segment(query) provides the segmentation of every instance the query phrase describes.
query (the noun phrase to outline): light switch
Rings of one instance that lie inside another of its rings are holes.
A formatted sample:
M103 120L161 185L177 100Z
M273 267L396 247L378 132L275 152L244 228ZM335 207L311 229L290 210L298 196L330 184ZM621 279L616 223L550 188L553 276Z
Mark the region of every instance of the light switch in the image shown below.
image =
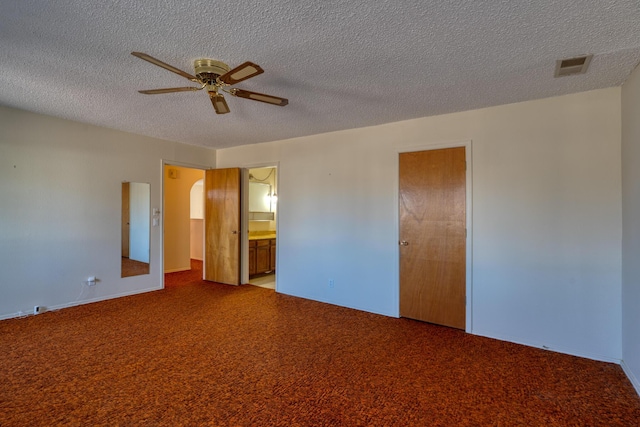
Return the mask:
M160 212L159 208L153 208L153 216L157 216L161 213Z
M153 226L158 226L159 224L159 218L153 218Z

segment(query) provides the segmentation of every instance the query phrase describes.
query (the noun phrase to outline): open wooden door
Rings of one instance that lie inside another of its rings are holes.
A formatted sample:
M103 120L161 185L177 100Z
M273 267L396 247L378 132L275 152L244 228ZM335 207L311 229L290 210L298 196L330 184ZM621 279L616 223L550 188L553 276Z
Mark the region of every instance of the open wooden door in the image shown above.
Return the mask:
M205 234L204 257L204 280L233 285L240 284L240 184L240 168L229 168L227 169L215 169L205 171L205 177L204 230Z
M464 147L451 148L400 154L399 172L400 218L400 315L406 317L461 329L465 329L466 302L466 164Z

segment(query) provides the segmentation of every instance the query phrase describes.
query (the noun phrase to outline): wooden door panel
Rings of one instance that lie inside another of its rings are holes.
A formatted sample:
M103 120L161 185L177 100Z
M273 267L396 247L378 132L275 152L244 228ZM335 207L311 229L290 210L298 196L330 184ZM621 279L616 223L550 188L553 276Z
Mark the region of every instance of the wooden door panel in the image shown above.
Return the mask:
M204 279L221 283L236 285L240 284L240 169L236 168L205 170L205 230Z
M466 272L466 183L465 148L461 147L400 154L400 240L407 243L400 246L400 316L465 329Z

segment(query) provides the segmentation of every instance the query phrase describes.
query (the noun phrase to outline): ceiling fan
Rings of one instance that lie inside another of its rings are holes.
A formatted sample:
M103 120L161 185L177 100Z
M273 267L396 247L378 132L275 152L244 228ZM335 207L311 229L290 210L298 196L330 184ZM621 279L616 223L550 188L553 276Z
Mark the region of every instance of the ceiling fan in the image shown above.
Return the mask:
M201 86L194 86L146 90L140 90L139 93L150 95L176 92L195 91L206 89L216 113L223 114L231 112L221 91L237 97L268 103L279 106L284 106L288 105L288 100L280 97L229 87L235 84L265 72L260 66L251 62L246 62L232 69L223 62L211 59L198 59L194 61L195 76L188 73L141 52L132 52L131 54L139 58L166 69L199 84Z

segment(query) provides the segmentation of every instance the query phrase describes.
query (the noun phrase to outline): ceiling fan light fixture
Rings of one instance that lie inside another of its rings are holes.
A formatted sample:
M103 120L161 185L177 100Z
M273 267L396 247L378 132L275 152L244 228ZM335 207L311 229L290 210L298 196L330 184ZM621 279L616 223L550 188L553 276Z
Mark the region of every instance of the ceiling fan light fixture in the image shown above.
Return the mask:
M200 87L185 87L143 90L138 92L148 95L202 90L206 88L213 106L217 114L225 114L231 112L221 91L226 92L234 96L280 106L288 105L288 99L235 88L227 89L227 87L265 72L260 66L248 61L232 69L223 62L211 59L198 59L194 61L195 77L179 69L141 52L132 52L132 55L173 72L201 85Z

